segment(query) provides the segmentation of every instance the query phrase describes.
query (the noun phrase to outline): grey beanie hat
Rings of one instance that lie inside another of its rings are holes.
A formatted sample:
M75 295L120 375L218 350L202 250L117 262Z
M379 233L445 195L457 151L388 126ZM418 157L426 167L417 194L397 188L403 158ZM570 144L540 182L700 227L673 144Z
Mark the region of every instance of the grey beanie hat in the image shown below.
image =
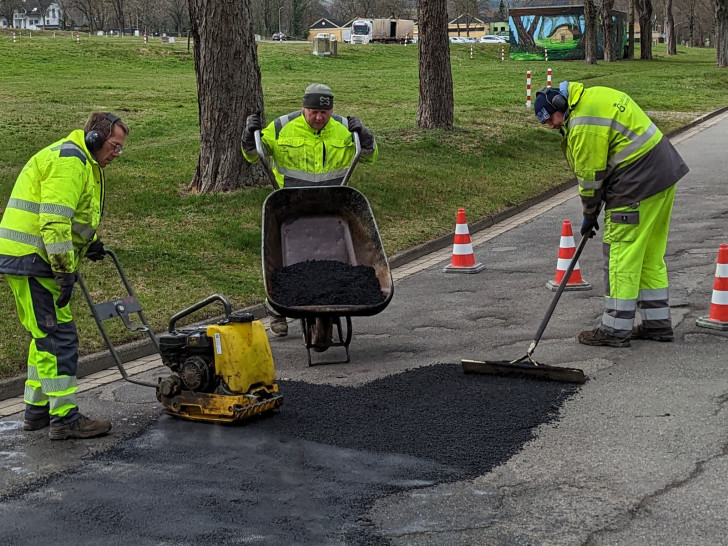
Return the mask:
M314 83L306 88L303 99L303 107L307 108L327 110L333 109L333 103L334 99L332 91L328 86L322 84Z

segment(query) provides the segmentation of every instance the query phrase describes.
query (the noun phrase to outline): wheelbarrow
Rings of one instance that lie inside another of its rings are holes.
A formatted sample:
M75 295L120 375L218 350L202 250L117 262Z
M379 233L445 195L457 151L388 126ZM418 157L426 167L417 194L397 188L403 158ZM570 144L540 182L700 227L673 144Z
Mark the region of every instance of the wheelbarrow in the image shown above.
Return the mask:
M323 352L332 347L344 347L346 360L319 362L315 364L349 363L350 359L349 346L353 335L352 316L373 316L387 307L393 295L393 281L388 262L371 208L363 194L345 185L359 156L360 148L357 134L353 132L357 153L340 185L297 187L277 189L266 198L263 207L262 234L262 262L265 288L268 305L278 314L300 320L308 356L308 366L312 365L312 351ZM310 260L335 260L352 266L363 265L372 267L382 293L382 300L372 304L347 304L288 305L277 300L274 272L284 267ZM273 177L260 144L258 152L268 173ZM313 339L317 330L325 333Z

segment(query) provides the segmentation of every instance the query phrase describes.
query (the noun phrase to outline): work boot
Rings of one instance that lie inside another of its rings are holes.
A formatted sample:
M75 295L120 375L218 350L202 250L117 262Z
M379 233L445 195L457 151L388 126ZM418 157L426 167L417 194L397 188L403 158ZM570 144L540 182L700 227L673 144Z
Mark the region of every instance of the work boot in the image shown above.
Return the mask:
M82 415L79 418L67 424L55 425L50 427L49 436L51 440L80 439L91 438L105 434L111 429L111 422L105 419L90 419Z
M582 331L578 336L578 342L586 345L595 346L606 346L619 348L624 347L629 347L631 344L629 339L616 337L601 331L598 327L593 330Z
M271 318L270 325L270 330L272 334L276 337L283 337L287 336L288 332L288 324L286 318L281 316L277 316Z
M44 428L50 424L50 416L47 414L38 418L32 419L24 418L23 431L35 431L40 430Z
M633 328L632 333L632 338L635 339L649 340L661 342L672 342L674 338L673 328L646 328L642 325L638 325Z

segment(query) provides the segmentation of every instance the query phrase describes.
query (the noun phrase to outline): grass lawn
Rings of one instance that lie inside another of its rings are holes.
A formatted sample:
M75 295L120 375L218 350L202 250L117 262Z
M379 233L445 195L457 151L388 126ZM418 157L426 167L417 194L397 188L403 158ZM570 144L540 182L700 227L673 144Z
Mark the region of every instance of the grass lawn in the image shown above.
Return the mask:
M199 135L194 65L185 40L163 45L158 37L145 44L142 38L82 37L80 45L68 33L24 32L13 44L11 32L0 33L0 213L22 166L37 150L81 127L92 110L114 110L132 129L123 155L108 168L106 210L99 232L105 243L116 251L154 328L163 330L172 314L213 293L229 295L235 309L264 300L260 258L261 207L270 187L249 189L222 195L191 196L185 192L197 165ZM339 57L324 58L311 55L311 44L267 43L258 44L267 120L300 108L303 89L315 80L332 86L336 99L336 113L357 116L375 133L380 149L379 161L373 166L359 165L350 184L368 197L389 255L453 231L457 207L465 207L469 222L505 209L572 178L559 147L559 135L543 129L525 104L525 71L531 69L533 93L546 82L546 62L501 60L498 44L474 44L472 60L469 45L451 44L456 128L450 132L424 132L413 128L418 104L417 46L338 44ZM654 59L587 66L577 62L549 62L555 84L565 79L620 88L633 96L664 132L672 131L704 113L728 104L728 70L717 70L714 50L679 48L679 55L669 59L658 45ZM0 311L4 327L0 343L0 378L22 372L29 338L17 321L12 296L4 280L0 278ZM83 262L82 271L98 302L123 294L111 264ZM103 343L78 290L72 300L84 355L102 349ZM135 338L120 328L110 328L119 341Z

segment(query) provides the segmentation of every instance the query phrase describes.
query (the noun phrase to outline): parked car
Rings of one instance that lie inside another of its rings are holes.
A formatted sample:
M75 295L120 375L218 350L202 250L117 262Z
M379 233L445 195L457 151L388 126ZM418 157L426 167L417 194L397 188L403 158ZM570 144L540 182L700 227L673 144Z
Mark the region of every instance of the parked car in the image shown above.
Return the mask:
M477 38L473 37L461 37L463 41L463 43L477 43Z
M289 37L283 33L274 33L272 36L272 40L276 41L287 40L289 39Z
M452 43L466 43L464 40L464 38L459 36L453 36L449 37L449 42Z
M505 37L496 35L485 35L480 38L480 43L503 44L507 43L507 39Z

